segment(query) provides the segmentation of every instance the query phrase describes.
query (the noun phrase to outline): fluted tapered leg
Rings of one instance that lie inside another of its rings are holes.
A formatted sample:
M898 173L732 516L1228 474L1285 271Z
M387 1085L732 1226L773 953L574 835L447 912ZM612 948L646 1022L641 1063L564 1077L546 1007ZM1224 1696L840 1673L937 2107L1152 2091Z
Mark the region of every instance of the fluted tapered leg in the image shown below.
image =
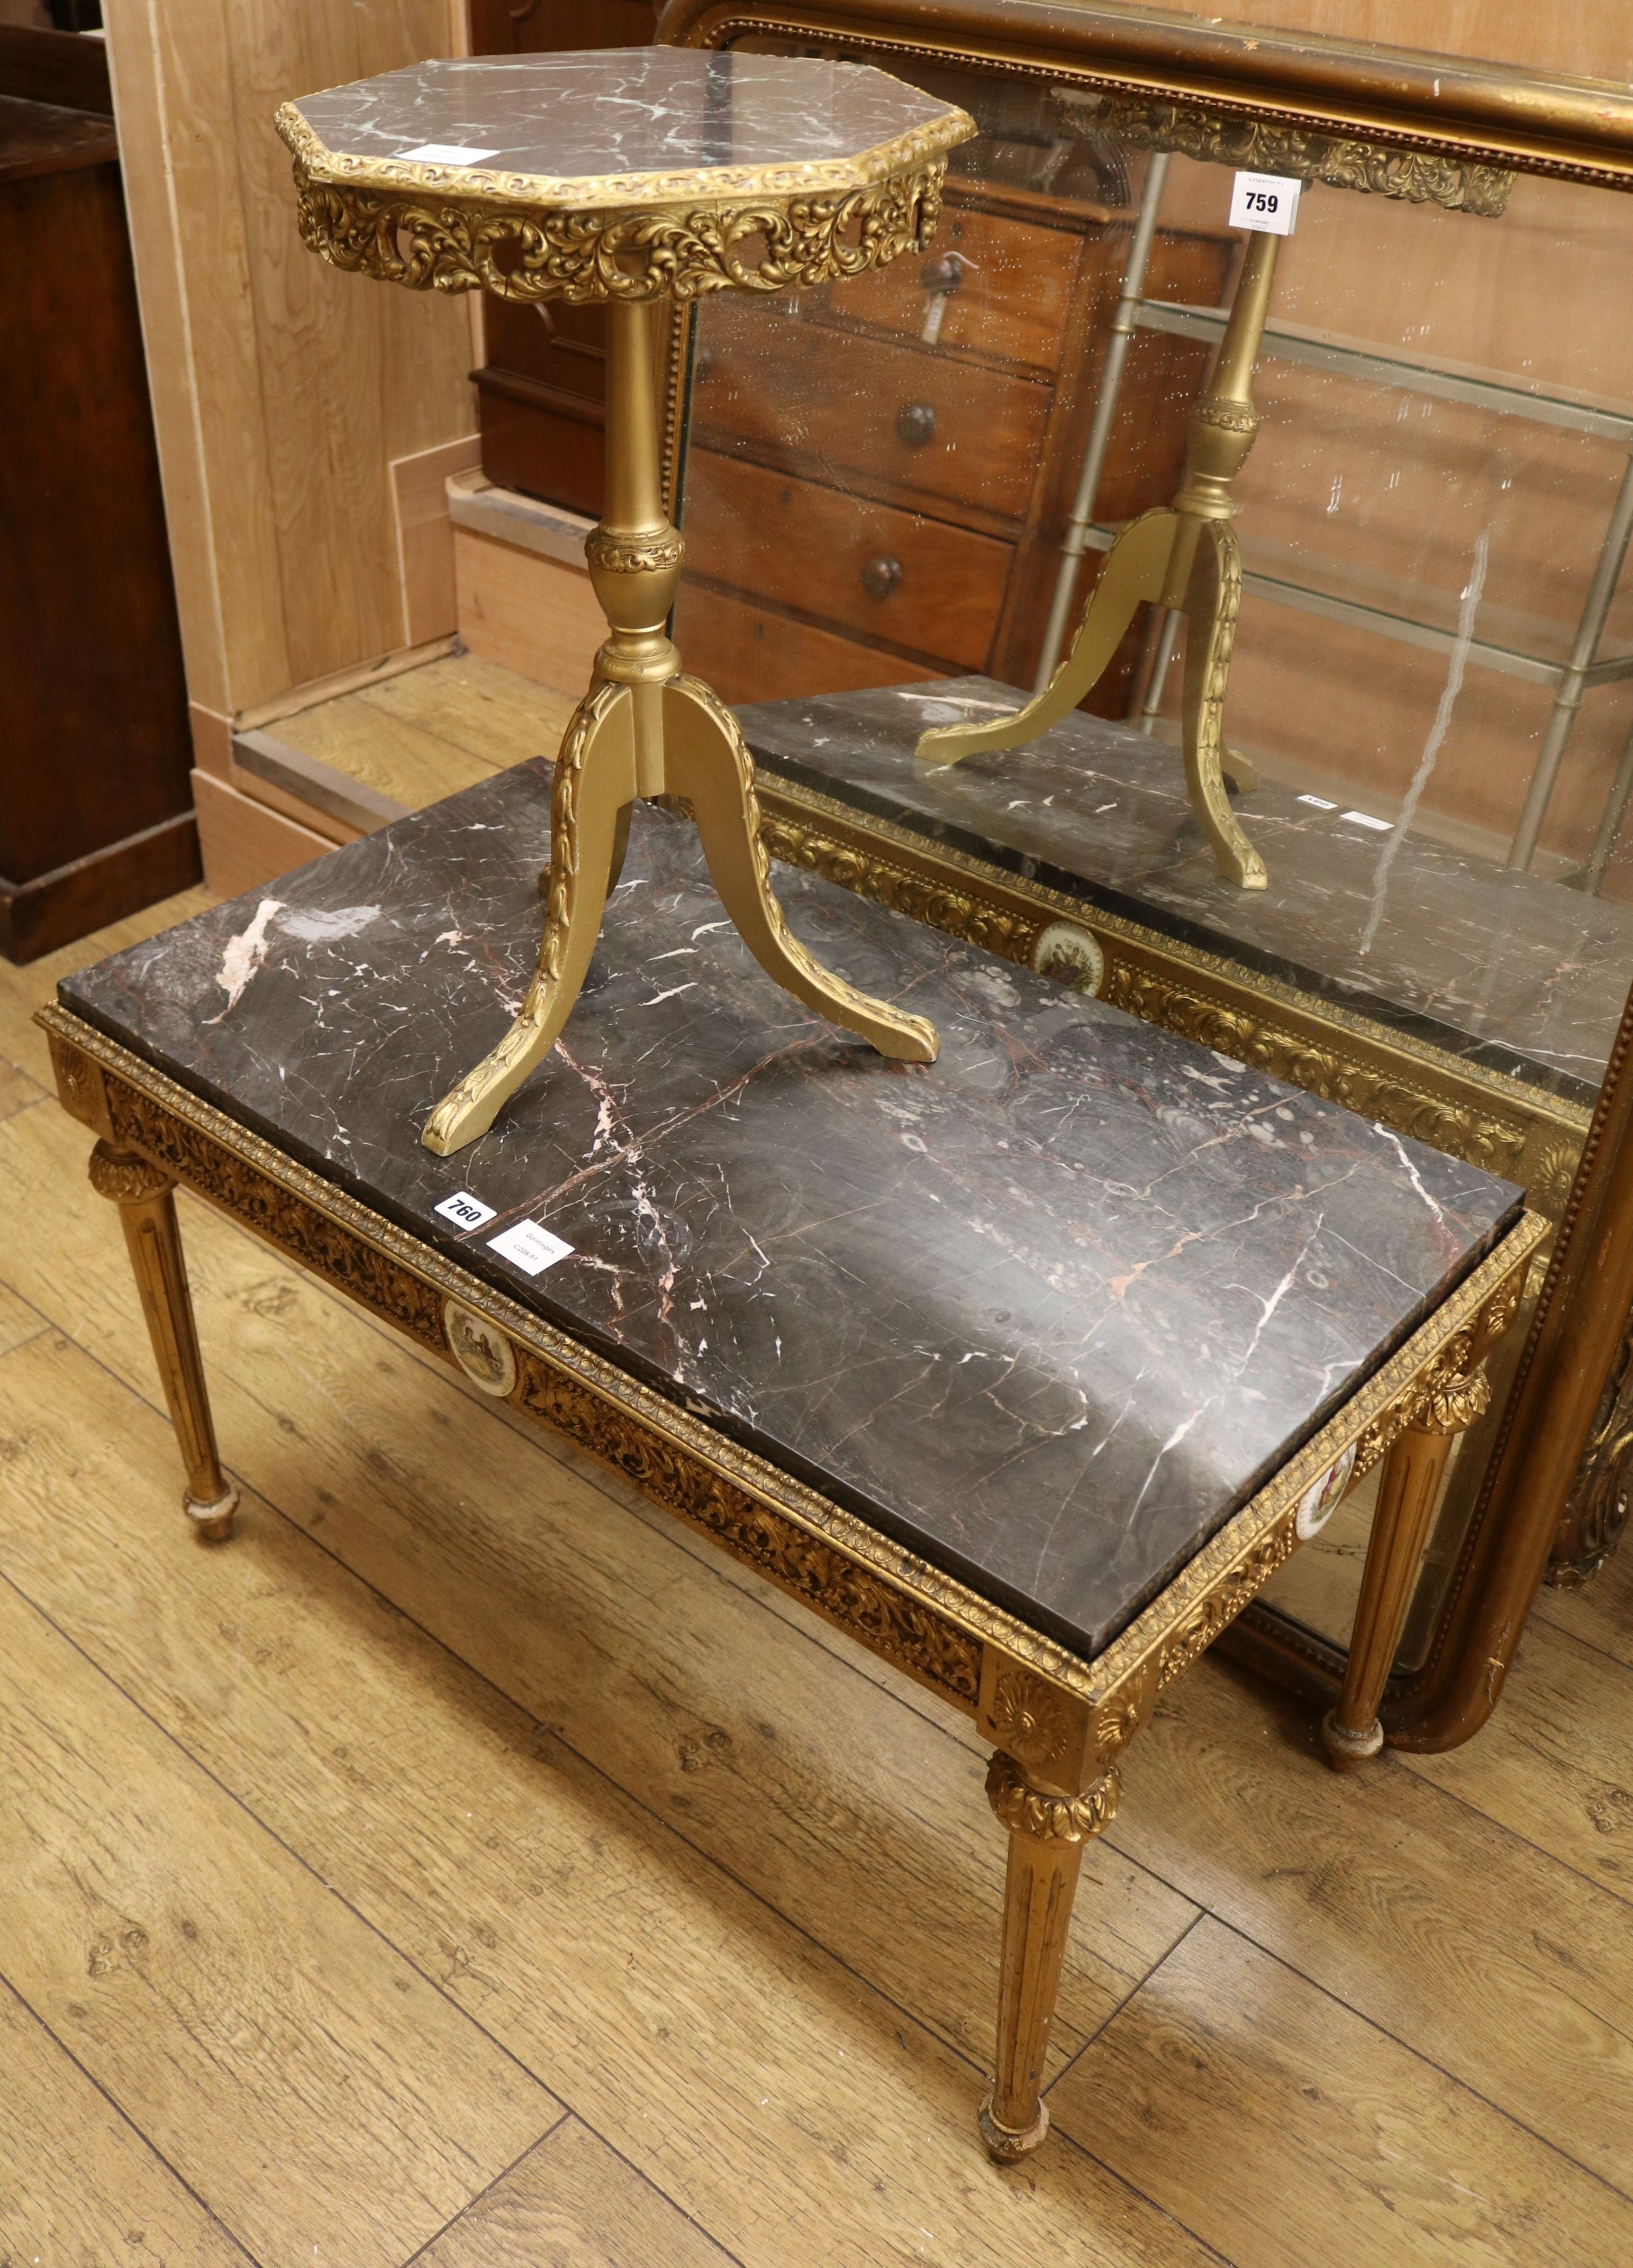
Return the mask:
M225 1477L219 1463L174 1203L174 1182L157 1166L139 1154L122 1152L99 1140L90 1162L90 1178L97 1191L117 1204L147 1327L187 1476L183 1505L201 1536L217 1541L229 1535L239 1491Z
M1353 1770L1380 1750L1385 1741L1378 1710L1398 1648L1454 1437L1474 1422L1488 1406L1490 1390L1482 1368L1462 1371L1467 1344L1453 1343L1446 1369L1428 1384L1409 1424L1392 1444L1385 1464L1352 1632L1342 1694L1320 1728L1330 1764L1339 1771Z
M1078 1797L1061 1796L1034 1787L1010 1758L1001 1752L993 1757L986 1781L987 1798L1010 1837L1006 1883L995 2076L978 2117L982 2139L994 2161L1012 2163L1036 2148L1048 2131L1048 2112L1041 2096L1042 2080L1083 1843L1104 1830L1114 1815L1119 1786L1115 1768Z

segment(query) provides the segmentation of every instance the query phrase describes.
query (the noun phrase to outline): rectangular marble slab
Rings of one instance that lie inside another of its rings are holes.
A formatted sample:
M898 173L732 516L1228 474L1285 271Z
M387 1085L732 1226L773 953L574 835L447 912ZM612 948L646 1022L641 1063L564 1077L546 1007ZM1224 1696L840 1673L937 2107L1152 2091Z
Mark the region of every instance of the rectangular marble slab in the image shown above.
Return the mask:
M536 954L550 769L522 765L64 982L63 1003L232 1116L724 1430L1086 1655L1097 1652L1488 1251L1519 1207L1514 1188L1081 995L790 869L773 874L794 933L849 981L933 1018L942 1042L935 1066L891 1064L792 1002L750 960L710 888L691 826L641 804L587 983L559 1046L477 1145L440 1160L417 1138L433 1103L507 1027ZM530 1276L490 1244L528 1221L572 1247L570 1256ZM494 1216L462 1233L435 1209L463 1189Z
M759 704L738 711L746 739L762 767L994 864L1366 1016L1472 1062L1590 1107L1596 1096L1633 976L1633 910L1408 834L1383 868L1389 836L1270 781L1231 801L1268 867L1268 888L1248 893L1222 877L1190 811L1179 749L1080 711L1025 748L971 756L950 767L919 763L913 750L930 725L994 721L1028 696L984 677L965 678Z

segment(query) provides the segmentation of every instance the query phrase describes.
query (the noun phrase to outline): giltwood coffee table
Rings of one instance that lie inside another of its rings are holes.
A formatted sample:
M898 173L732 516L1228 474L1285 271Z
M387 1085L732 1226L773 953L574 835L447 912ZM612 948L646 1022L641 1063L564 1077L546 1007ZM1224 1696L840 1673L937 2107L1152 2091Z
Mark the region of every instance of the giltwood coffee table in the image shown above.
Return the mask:
M217 1458L171 1193L184 1185L518 1411L593 1451L725 1550L973 1718L994 1749L986 1791L1009 1839L995 2080L980 2120L994 2156L1018 2158L1046 2132L1039 2081L1082 1848L1113 1815L1122 1753L1157 1700L1377 1459L1387 1460L1345 1694L1326 1735L1345 1764L1378 1747L1377 1708L1444 1457L1482 1403L1482 1358L1514 1314L1526 1261L1544 1231L1511 1185L805 874L779 877L793 933L849 982L935 1017L944 1043L935 1065L892 1064L802 1008L757 967L710 887L693 828L642 804L571 1030L475 1150L448 1160L422 1147L416 1125L462 1061L502 1032L527 984L537 934L536 843L550 808L550 767L523 765L69 980L46 1012L63 1104L98 1135L92 1179L120 1208L202 1535L225 1535L237 1495Z

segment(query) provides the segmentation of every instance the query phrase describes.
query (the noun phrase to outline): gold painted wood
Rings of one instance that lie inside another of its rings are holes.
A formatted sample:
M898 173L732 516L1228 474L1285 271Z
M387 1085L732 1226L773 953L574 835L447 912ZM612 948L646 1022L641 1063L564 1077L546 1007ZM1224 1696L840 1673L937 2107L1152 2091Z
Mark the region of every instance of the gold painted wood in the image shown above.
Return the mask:
M1305 2268L1324 2258L1350 2268L1448 2268L1454 2263L1489 2268L1597 2268L1633 2250L1633 2205L1561 2154L1318 1989L1305 1977L1208 1917L1090 2047L1050 2098L1059 2130L1110 2161L1224 2258L1260 2268ZM1265 2169L1275 2167L1275 2209L1267 2210Z
M1378 1711L1397 1653L1453 1441L1486 1413L1491 1393L1483 1366L1487 1349L1508 1329L1520 1307L1525 1278L1517 1272L1507 1284L1500 1314L1490 1308L1468 1329L1449 1343L1422 1381L1387 1452L1375 1508L1339 1702L1323 1720L1322 1732L1332 1764L1348 1770L1379 1751L1385 1737Z
M1038 2146L1048 2132L1049 2114L1041 2095L1059 1982L1084 1843L1103 1832L1114 1816L1120 1782L1114 1765L1082 1797L1061 1796L1036 1789L1001 1750L994 1756L986 1780L987 1800L1009 1836L994 2081L979 2112L978 2125L989 2154L998 2164L1014 2164Z
M1001 0L939 0L934 14L880 0L670 0L661 31L668 44L720 48L748 36L794 39L888 65L895 58L994 70L1179 107L1205 133L1232 128L1321 136L1444 159L1452 166L1532 172L1621 189L1633 181L1633 98L1620 79L1624 54L1612 39L1599 48L1598 79L1381 42L1376 23L1349 39L1297 24L1280 28L1128 4L1033 4L1020 19ZM1393 1L1385 31L1417 38L1422 18ZM1528 21L1500 28L1496 43L1535 45ZM1572 37L1567 49L1574 60L1583 43Z
M607 465L604 515L586 542L591 584L609 624L588 692L569 724L557 759L545 920L537 967L522 1008L503 1041L433 1108L420 1138L435 1154L451 1155L488 1130L499 1109L548 1053L573 1011L594 951L608 889L617 881L632 800L671 794L691 804L721 902L762 967L796 997L896 1059L934 1061L938 1042L932 1026L831 977L789 934L771 890L755 800L753 768L733 717L699 681L685 678L665 627L678 588L683 545L665 508L654 312L719 290L777 292L865 274L931 240L950 149L976 131L959 108L856 156L798 164L564 180L329 152L293 102L284 104L274 122L293 156L301 240L333 267L424 291L488 290L506 300L607 303Z
M320 2255L340 2268L382 2268L431 2236L560 2115L555 2101L151 1724L11 1586L0 1587L0 1867L6 1883L3 1971L14 1989L193 2188L212 2191L221 2220L253 2256L297 2261Z
M888 1057L934 1061L938 1042L928 1022L866 997L825 972L789 933L772 891L760 830L753 766L734 718L699 681L685 677L665 628L678 585L683 543L665 514L659 475L659 429L649 301L615 298L609 307L607 501L603 518L587 542L591 580L610 626L590 690L569 725L556 762L545 923L537 967L521 1010L503 1041L433 1108L420 1138L436 1154L452 1154L487 1130L500 1107L550 1051L573 1010L594 953L608 890L616 881L632 799L672 793L689 804L724 909L762 966L798 999L862 1035Z
M200 1537L215 1542L230 1535L239 1493L220 1469L169 1177L143 1157L99 1141L91 1159L90 1179L98 1194L116 1204L149 1336L186 1474L183 1507Z

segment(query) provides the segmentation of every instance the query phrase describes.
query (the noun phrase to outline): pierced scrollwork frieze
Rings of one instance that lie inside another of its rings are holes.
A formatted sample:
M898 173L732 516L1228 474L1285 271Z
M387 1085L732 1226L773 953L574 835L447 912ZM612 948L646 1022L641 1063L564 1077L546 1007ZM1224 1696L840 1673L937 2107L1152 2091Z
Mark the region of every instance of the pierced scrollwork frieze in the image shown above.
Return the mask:
M1054 95L1062 117L1081 135L1112 136L1130 147L1172 152L1212 164L1272 173L1489 217L1502 216L1518 175L1511 170L1446 155L1328 134L1275 121L1221 114L1163 99L1061 88Z
M966 1704L973 1704L979 1690L982 1644L919 1602L674 1445L667 1443L610 1403L525 1349L521 1349L515 1404L566 1434L658 1501L755 1568L883 1653Z
M1511 1175L1518 1164L1527 1135L1524 1122L1491 1117L1312 1040L1304 1034L1216 1001L1119 954L1108 938L1108 968L1101 996L1111 1004L1356 1112L1494 1174Z
M300 235L307 247L336 268L420 290L452 292L484 288L511 302L686 301L722 288L779 293L862 274L929 242L936 224L946 160L939 158L907 173L861 188L725 207L646 211L565 212L315 179L299 160L295 167Z

